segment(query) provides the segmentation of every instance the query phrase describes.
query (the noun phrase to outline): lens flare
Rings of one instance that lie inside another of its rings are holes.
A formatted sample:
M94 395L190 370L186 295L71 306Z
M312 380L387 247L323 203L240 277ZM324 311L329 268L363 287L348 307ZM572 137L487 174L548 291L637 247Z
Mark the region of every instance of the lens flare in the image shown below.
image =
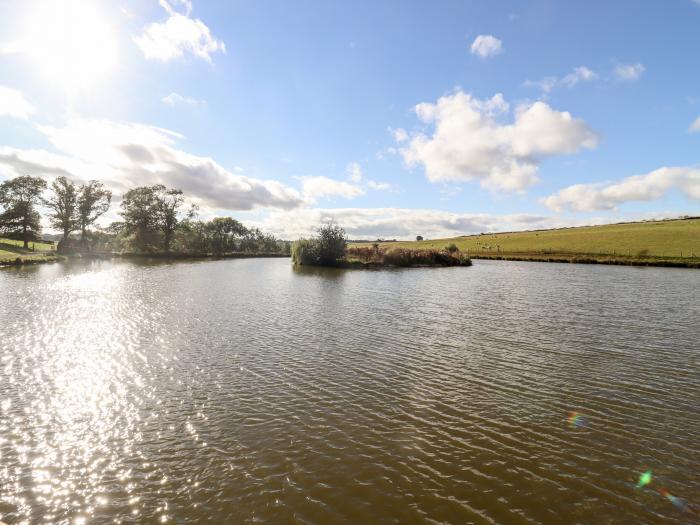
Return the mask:
M638 481L637 488L640 488L650 484L652 480L652 472L651 470L647 470L647 471L641 474Z
M680 510L686 510L687 506L685 501L682 499L674 496L669 493L665 488L660 488L659 492L662 496L670 501L674 506Z
M586 426L587 422L586 418L582 416L579 412L573 410L567 418L567 422L570 428L574 429L581 427Z

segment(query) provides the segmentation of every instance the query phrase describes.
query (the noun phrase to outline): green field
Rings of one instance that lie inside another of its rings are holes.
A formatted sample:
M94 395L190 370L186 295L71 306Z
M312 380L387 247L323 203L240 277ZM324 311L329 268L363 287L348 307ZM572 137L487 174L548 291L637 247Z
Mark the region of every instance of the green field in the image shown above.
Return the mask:
M443 248L450 243L455 243L462 252L466 252L473 257L493 257L501 255L543 255L548 254L645 259L659 258L670 259L700 259L700 218L689 219L619 224L546 230L474 235L432 240L382 243L382 248L394 245L406 248Z
M29 244L30 250L26 250L22 248L24 242L16 240L4 238L0 238L0 264L4 264L15 261L18 257L29 262L34 262L54 259L55 249L55 245L38 242ZM34 251L30 249L33 247Z

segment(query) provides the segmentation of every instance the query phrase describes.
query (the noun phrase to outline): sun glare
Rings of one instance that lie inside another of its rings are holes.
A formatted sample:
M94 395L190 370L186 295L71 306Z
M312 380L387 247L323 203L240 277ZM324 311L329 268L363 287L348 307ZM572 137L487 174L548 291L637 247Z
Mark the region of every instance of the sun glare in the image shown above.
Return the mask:
M64 89L69 94L74 94L92 87L97 83L105 79L114 68L116 61L116 41L110 20L99 10L99 2L80 0L48 0L35 3L27 14L22 42L27 54L40 72L51 85Z

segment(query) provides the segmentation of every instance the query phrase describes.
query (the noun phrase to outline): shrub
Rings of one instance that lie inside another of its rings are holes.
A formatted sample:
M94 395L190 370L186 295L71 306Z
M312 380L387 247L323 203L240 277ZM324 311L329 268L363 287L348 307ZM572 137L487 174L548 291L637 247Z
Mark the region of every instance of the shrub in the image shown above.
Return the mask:
M332 223L321 226L318 230L318 236L310 239L301 239L292 243L291 250L292 263L296 265L311 265L332 266L336 265L339 261L345 258L346 247L347 243L344 229Z
M419 235L416 236L416 241L422 241L424 240L423 236Z
M455 243L449 243L446 247L445 249L450 253L454 253L459 251L459 249Z
M320 263L326 265L334 265L340 260L344 258L347 244L347 240L345 230L341 227L331 222L322 226L318 230L318 237L316 240L318 248L318 258Z

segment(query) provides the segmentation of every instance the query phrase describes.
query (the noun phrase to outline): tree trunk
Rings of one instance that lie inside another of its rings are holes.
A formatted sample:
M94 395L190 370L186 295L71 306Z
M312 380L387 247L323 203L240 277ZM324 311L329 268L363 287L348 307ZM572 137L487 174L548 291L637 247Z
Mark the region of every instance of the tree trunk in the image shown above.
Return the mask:
M87 240L86 227L83 225L81 228L81 237L80 241L81 245L81 249L84 251L88 251Z
M23 248L28 250L28 242L27 225L25 221L23 224Z

